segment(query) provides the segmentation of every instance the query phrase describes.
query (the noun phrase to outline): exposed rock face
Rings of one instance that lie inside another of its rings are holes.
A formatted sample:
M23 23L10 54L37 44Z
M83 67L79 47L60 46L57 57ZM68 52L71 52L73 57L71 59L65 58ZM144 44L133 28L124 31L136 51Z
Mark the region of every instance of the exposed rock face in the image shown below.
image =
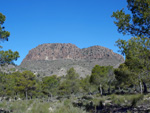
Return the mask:
M56 43L52 44L44 44L40 45L37 47L29 51L29 53L23 61L23 62L27 60L51 60L66 59L76 59L81 57L82 55L81 50L79 48L72 44L67 44Z
M124 61L123 57L121 55L114 53L113 52L113 51L107 48L99 46L94 46L87 48L81 49L74 45L69 43L69 44L54 43L52 44L44 44L40 45L37 47L29 51L29 53L23 61L23 62L27 61L31 61L36 60L36 61L41 60L54 60L67 59L80 60L84 59L85 60L93 60L91 59L97 60L105 58L110 58L117 57L115 58L121 61Z
M22 68L31 69L29 70L34 71L40 73L44 73L47 75L57 74L58 75L65 74L68 68L74 67L78 73L83 75L84 76L86 74L90 74L91 69L97 64L100 65L111 65L115 67L117 65L123 62L124 62L124 60L123 56L120 55L115 53L111 50L107 48L99 46L94 46L87 48L81 49L74 45L69 43L67 44L58 43L54 43L50 44L44 44L40 45L33 49L29 51L28 55L26 57L23 61L20 66Z

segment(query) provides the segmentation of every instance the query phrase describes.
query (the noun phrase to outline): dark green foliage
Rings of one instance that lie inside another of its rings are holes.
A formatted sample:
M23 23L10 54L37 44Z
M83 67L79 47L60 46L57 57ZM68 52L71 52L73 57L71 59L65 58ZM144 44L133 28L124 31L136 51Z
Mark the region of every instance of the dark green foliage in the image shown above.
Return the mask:
M15 86L16 91L23 93L22 92L25 94L27 100L28 98L28 94L31 93L32 90L35 90L36 86L35 88L36 83L35 76L31 71L25 71L20 74L16 76L16 88Z
M15 95L15 88L14 90L15 84L15 77L11 75L7 74L0 74L0 96L3 96L1 97L6 96L14 97Z
M42 90L44 94L48 94L47 95L52 97L53 94L57 95L56 94L58 89L59 83L60 82L58 77L55 75L51 75L53 76L48 76L43 78L42 81L43 82L42 85Z
M138 37L136 38L134 37L127 41L123 40L118 40L116 43L120 50L121 48L121 53L126 56L125 63L115 71L117 79L119 80L118 76L123 79L123 81L131 82L132 80L132 84L136 84L139 83L141 88L141 94L142 92L142 87L144 86L144 92L147 92L147 88L146 83L150 82L149 81L149 79L150 73L149 75L150 69L150 49L149 51L150 45L150 39L148 38L142 38ZM125 67L122 67L123 66ZM142 85L143 83L143 86Z
M113 82L114 78L113 75L114 77L113 67L111 66L102 66L96 65L92 70L91 76L90 79L90 83L97 85L99 88L99 90L102 96L103 92L103 90L109 89L110 91L110 87L109 87L112 82Z
M114 11L112 17L115 17L116 19L116 21L114 22L118 28L119 33L128 34L134 35L135 36L146 37L150 38L150 1L148 0L127 0L128 5L127 6L128 10L132 11L131 12L131 14L126 14L124 11L124 9L116 11L115 13Z
M66 79L72 80L80 78L79 77L79 76L74 69L75 68L70 68L67 72Z
M88 93L92 92L92 84L90 84L90 76L88 75L87 74L86 78L81 78L80 83L80 91L83 93Z
M131 107L136 107L136 106L138 102L139 101L143 99L144 97L144 95L138 95L138 96L133 98L131 103Z
M0 65L3 65L7 63L9 64L14 62L13 61L18 59L19 58L19 54L16 50L16 52L13 52L10 50L6 51L0 51ZM5 31L5 27L3 26L2 26L4 22L6 17L1 13L0 14L0 42L3 41L8 41L8 36L9 38L10 34L8 31ZM3 47L1 46L0 46L1 49Z
M75 72L74 68L70 68L67 72L67 74L64 81L62 81L61 85L60 83L59 91L60 89L60 94L64 95L64 94L68 95L72 94L76 94L79 90L79 75Z
M122 86L120 87L131 86L129 85L133 84L134 79L133 78L134 76L133 75L125 64L122 64L118 67L120 68L115 69L114 74L115 72L115 77L117 81L117 85Z
M92 70L91 79L90 77L90 82L98 85L101 83L106 81L105 80L107 75L107 69L103 66L96 65ZM104 81L103 80L104 78ZM103 81L100 81L101 80Z
M13 52L10 50L6 51L0 51L0 65L3 65L7 63L8 64L13 64L13 61L18 59L19 55L20 54L16 51L17 52Z
M7 31L5 31L5 27L3 26L2 26L6 18L1 12L0 15L0 40L3 41L7 40L8 42L8 38L10 35L11 34Z
M139 84L141 93L143 92L147 93L147 83L149 82L150 58L150 39L149 41L150 35L150 1L148 0L127 0L128 6L127 5L128 8L131 12L131 14L126 14L123 9L119 11L113 13L112 17L116 17L116 21L114 22L118 28L119 33L128 34L130 34L138 37L134 37L127 41L125 40L120 40L120 39L116 42L118 47L119 47L121 53L126 56L125 62L122 66L124 67L118 67L120 68L115 70L116 76L117 81L118 79L119 84L122 83L128 85L126 84L131 85L131 84L135 86L135 85ZM143 89L144 87L144 91Z
M136 67L137 68L143 69L143 68L150 63L147 62L145 62L149 60L150 52L149 50L150 46L150 40L147 38L142 38L142 39L139 37L135 38L137 37L134 37L132 38L131 39L127 41L123 40L118 40L116 43L119 48L121 53L126 56L126 59L125 64L131 69L132 69Z

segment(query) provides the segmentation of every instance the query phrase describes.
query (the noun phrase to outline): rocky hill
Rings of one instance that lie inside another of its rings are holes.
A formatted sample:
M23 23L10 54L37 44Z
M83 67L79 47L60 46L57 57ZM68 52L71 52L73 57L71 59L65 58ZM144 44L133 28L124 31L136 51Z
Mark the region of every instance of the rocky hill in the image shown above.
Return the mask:
M25 58L19 67L21 69L27 69L37 73L39 73L42 75L51 75L55 74L61 76L61 75L65 75L67 70L72 67L74 67L79 74L83 77L86 75L90 75L91 70L96 64L101 65L106 65L104 66L110 65L115 67L119 64L123 62L124 62L124 60L123 56L120 55L115 53L111 50L107 48L100 46L94 46L87 48L85 48L81 49L74 45L69 43L67 44L63 43L53 43L51 44L43 44L36 47L29 51L28 55Z

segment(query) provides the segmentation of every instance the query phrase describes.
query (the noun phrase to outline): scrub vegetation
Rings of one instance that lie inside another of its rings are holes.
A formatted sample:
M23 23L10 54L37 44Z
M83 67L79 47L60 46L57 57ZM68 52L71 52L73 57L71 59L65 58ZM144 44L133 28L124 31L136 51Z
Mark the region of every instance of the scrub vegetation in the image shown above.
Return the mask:
M21 72L17 71L12 73L8 73L0 72L0 112L29 113L50 113L48 112L57 113L82 113L87 112L91 113L106 112L150 112L150 93L149 95L150 89L150 0L127 0L128 8L131 12L131 14L126 14L123 9L113 13L112 17L116 19L115 23L120 33L133 35L133 37L127 41L119 39L116 44L119 48L122 55L125 55L125 62L115 69L111 66L103 66L95 65L91 71L91 75L88 75L84 78L79 78L79 74L74 70L76 69L70 67L66 75L62 76L53 75L51 76L44 76L36 75L30 71L26 70ZM13 64L13 61L19 57L19 53L9 50L7 51L0 51L0 65L3 66L6 64ZM5 20L5 16L0 12L0 41L7 41L10 34L3 26Z

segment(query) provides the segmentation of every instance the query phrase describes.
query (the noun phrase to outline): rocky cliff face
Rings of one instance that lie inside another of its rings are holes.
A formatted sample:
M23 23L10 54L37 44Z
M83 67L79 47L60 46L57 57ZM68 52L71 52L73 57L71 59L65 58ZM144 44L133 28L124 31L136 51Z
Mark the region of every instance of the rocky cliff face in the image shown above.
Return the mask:
M94 46L87 48L81 49L74 45L69 43L67 44L57 43L53 43L51 44L44 44L40 45L35 48L31 50L30 50L28 54L19 67L22 68L28 69L35 72L39 73L43 73L47 75L57 74L58 75L65 75L66 72L68 68L74 67L78 73L84 76L88 74L90 74L91 69L96 65L106 65L104 66L110 65L114 66L114 67L123 62L124 62L124 60L123 56L120 55L115 53L111 50L107 48L99 46Z
M51 60L66 59L73 59L80 58L81 56L81 50L79 48L72 44L67 44L56 43L52 44L44 44L40 45L33 49L29 51L29 53L23 61L23 62L29 60Z
M27 61L31 61L36 60L36 61L41 60L56 60L65 59L82 60L97 60L106 58L110 59L109 58L117 57L115 58L121 61L124 61L123 57L121 55L114 53L113 52L113 51L107 48L99 46L94 46L87 48L81 49L74 45L69 43L69 44L54 43L52 44L44 44L40 45L33 49L29 51L29 53L23 61L23 62Z

